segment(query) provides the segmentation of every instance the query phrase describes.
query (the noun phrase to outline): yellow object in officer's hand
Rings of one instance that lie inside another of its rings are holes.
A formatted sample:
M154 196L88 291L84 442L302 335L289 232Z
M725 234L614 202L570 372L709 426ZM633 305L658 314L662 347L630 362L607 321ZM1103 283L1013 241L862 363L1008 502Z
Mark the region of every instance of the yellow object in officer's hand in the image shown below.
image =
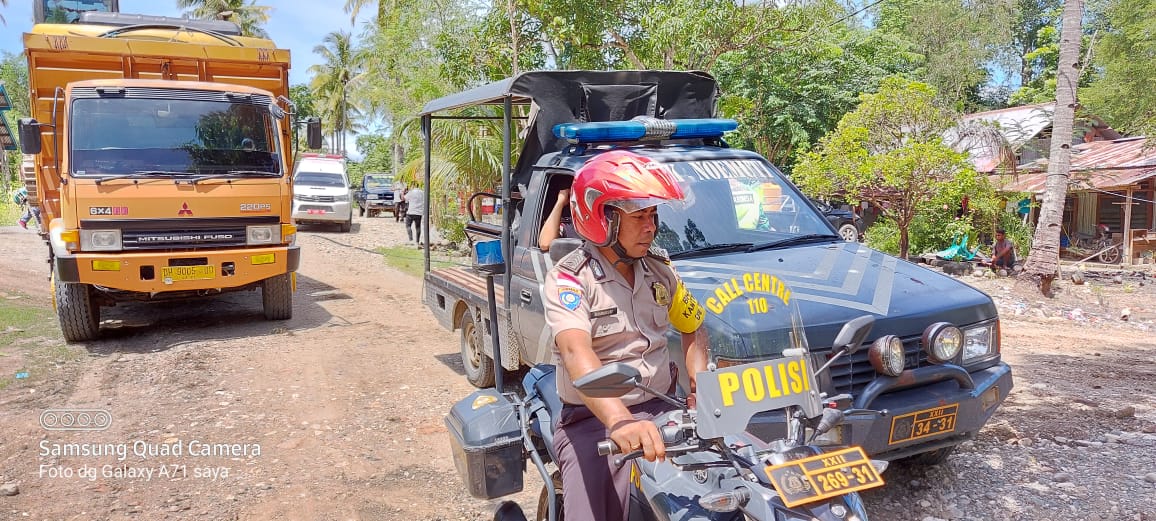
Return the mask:
M683 333L694 333L704 321L705 311L692 294L687 291L683 283L679 281L669 309L669 320L675 329Z

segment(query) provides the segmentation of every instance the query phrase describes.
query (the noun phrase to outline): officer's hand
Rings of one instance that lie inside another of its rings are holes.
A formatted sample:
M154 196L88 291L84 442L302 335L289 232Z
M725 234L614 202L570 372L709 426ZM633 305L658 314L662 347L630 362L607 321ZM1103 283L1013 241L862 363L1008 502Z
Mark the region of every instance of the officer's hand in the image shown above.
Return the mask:
M567 188L559 191L558 198L556 201L556 207L567 207L570 203L570 199L571 189Z
M665 460L665 446L657 427L652 421L642 420L625 420L614 425L611 430L610 437L625 454L638 450L643 450L643 456L647 461Z
M692 392L686 396L686 401L688 409L696 409L697 402L696 393Z

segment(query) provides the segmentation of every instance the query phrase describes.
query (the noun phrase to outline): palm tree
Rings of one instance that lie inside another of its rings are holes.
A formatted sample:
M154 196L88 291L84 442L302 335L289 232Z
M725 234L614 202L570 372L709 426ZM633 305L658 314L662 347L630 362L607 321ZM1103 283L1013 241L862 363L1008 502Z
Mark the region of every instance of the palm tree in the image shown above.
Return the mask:
M255 37L268 38L267 34L262 26L270 20L270 7L256 4L256 0L177 0L177 8L186 9L184 15L200 19L215 19L229 21L237 24L240 28L243 35Z
M1057 74L1056 97L1046 189L1030 251L1024 266L1023 276L1038 277L1040 291L1046 296L1051 296L1051 285L1059 271L1059 250L1061 223L1069 180L1073 129L1077 87L1080 71L1079 64L1082 30L1083 0L1065 0L1062 18L1062 26Z
M353 44L350 33L346 31L335 31L327 34L322 43L314 47L313 52L321 57L323 61L310 67L309 71L313 76L311 86L315 98L319 101L324 118L334 137L333 143L336 151L342 153L346 150L344 133L355 130L351 118L362 114L356 103L351 100L348 94L350 84L359 79L363 71L364 54L357 52Z
M0 24L2 24L6 25L6 21L2 14L1 16L0 14ZM0 0L0 6L5 7L7 6L7 0Z

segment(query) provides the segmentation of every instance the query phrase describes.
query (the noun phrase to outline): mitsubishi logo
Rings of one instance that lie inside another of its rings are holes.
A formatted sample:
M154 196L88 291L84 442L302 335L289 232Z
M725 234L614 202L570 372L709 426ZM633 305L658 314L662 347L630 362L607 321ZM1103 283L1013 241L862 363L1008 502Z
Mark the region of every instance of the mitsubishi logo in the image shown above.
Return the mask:
M187 215L192 217L193 213L189 208L187 203L182 203L182 208L181 208L178 213L178 217L179 216Z

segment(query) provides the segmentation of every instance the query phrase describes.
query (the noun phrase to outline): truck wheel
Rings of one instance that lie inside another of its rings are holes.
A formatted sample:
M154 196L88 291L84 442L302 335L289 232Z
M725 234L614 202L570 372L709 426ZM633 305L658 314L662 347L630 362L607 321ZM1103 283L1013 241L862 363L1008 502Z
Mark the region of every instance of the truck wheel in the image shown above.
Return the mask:
M556 515L555 519L564 519L563 513L564 507L562 493L562 479L559 472L554 472L551 482L555 492L555 505ZM549 501L549 494L544 484L540 493L538 505L535 518L536 521L549 521L549 513L548 509Z
M467 380L477 388L486 388L494 385L493 360L484 352L484 343L481 330L476 324L471 313L468 309L459 320L461 357Z
M945 462L957 446L949 446L932 451L911 456L900 460L900 463L911 466L936 466Z
M347 233L351 231L352 227L352 214L349 220L340 224L340 232Z
M94 302L90 286L86 284L62 282L56 282L53 277L54 302L64 338L68 342L80 342L94 340L99 336L100 311L99 306Z
M286 273L262 281L262 300L264 315L267 320L287 320L292 318L292 287L291 274Z
M838 228L838 234L847 242L858 242L858 229L852 224L844 224Z

